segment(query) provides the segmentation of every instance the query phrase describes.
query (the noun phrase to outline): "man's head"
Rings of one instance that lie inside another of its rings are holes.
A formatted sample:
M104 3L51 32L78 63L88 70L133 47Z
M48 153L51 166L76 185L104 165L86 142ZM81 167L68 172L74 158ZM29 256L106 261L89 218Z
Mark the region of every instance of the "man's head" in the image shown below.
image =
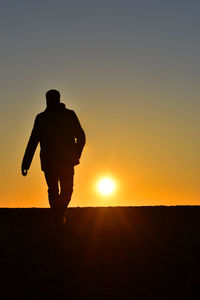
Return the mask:
M52 89L46 92L46 103L48 108L53 108L57 106L60 102L60 95L59 91Z

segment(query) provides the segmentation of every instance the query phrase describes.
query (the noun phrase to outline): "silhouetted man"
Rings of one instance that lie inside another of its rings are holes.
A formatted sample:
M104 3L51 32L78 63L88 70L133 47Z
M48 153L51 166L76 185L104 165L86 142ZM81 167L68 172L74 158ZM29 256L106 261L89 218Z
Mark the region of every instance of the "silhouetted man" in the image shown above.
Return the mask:
M56 90L49 90L46 94L46 102L47 106L45 110L36 116L34 125L23 159L21 168L23 176L26 176L37 146L40 142L40 148L41 168L44 173L48 187L49 202L57 225L62 225L64 221L64 213L71 199L73 188L74 166L79 164L79 160L85 143L85 134L74 111L67 109L63 103L60 103L60 93Z

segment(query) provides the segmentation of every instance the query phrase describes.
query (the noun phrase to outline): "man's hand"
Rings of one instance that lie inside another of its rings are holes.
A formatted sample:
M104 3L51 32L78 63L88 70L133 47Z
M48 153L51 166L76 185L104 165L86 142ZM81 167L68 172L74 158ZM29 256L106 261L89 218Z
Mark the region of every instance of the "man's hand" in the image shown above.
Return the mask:
M22 171L22 175L25 176L26 176L28 171L29 170L25 169L20 170Z

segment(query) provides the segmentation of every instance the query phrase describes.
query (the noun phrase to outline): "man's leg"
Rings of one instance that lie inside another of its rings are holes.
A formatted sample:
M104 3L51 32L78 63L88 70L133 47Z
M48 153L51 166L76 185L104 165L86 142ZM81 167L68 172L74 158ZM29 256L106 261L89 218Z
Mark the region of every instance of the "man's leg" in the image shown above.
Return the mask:
M58 177L55 172L51 172L49 171L44 173L48 188L48 192L49 202L51 208L54 215L56 214L58 210L59 194L58 181Z
M60 184L60 190L61 188L60 195L60 203L62 207L63 211L63 215L66 210L71 199L72 194L73 190L73 183L74 171L74 167L72 166L68 167L67 167L64 174L62 174L59 176Z

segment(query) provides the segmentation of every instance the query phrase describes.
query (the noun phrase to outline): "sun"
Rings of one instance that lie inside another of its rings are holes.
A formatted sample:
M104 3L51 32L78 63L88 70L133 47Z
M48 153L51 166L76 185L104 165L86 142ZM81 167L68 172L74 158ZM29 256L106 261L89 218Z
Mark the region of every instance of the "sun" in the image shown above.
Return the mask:
M106 196L112 195L115 192L116 188L116 184L114 180L112 178L108 177L104 177L100 179L99 180L97 183L97 189L100 194Z

